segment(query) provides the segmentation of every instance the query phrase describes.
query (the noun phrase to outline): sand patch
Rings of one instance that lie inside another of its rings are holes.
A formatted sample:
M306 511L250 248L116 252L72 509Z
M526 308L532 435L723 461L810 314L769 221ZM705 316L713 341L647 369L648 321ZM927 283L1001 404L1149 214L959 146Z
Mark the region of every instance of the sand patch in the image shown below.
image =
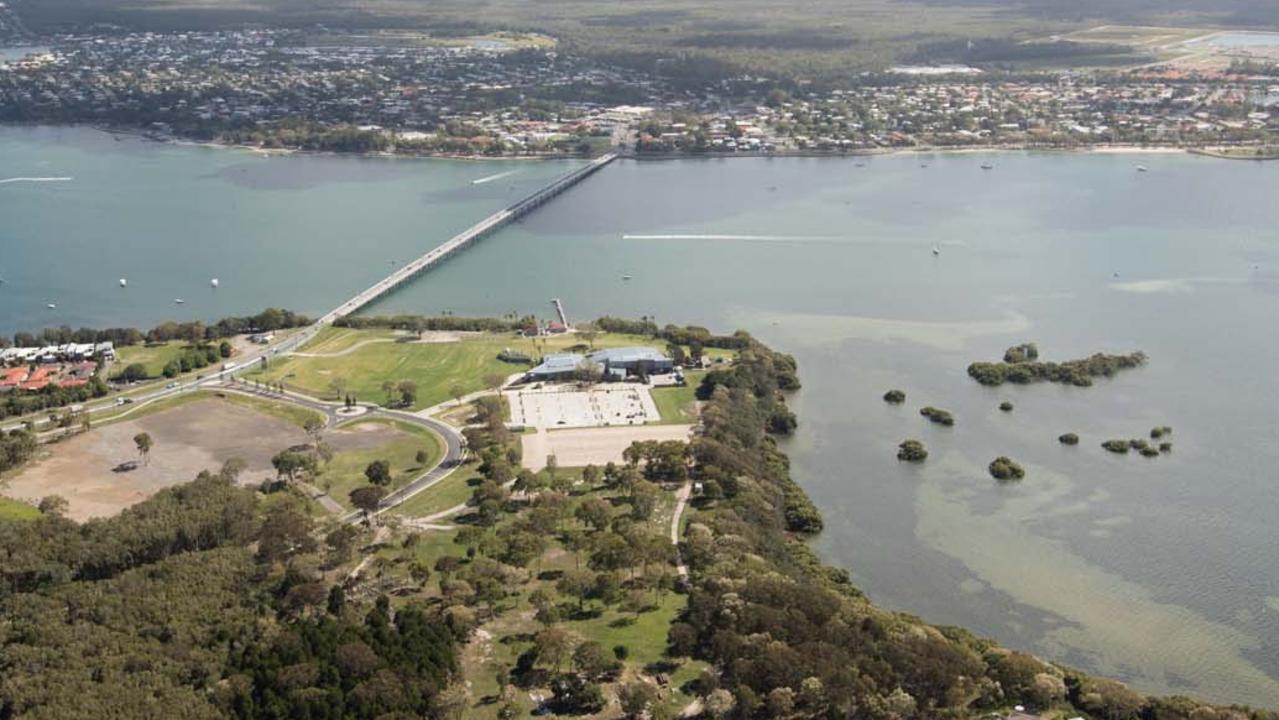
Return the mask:
M309 442L305 431L288 422L227 401L211 398L196 401L142 418L104 426L49 447L51 454L6 482L2 493L18 499L34 499L57 494L69 501L69 517L78 521L112 515L166 487L191 481L202 469L216 470L226 460L236 456L248 463L241 482L257 482L275 475L269 459L282 449ZM124 462L139 459L132 437L143 432L150 434L155 444L148 463L131 472L115 473L111 469Z
M522 439L523 447L522 466L536 472L546 467L547 456L554 454L560 467L579 467L591 464L603 465L609 462L623 462L622 452L634 442L646 440L688 440L692 431L692 425L653 425L647 426L597 428L550 431L542 430L535 434L524 435Z

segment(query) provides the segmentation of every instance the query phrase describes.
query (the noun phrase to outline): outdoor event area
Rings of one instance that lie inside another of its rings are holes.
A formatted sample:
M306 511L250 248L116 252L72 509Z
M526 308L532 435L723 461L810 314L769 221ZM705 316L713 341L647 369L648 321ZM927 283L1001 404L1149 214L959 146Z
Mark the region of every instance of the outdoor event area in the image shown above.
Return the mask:
M660 422L661 418L648 387L636 384L606 384L583 389L570 386L546 384L530 388L520 387L504 393L510 407L511 421L514 425L541 428L574 428L637 425Z

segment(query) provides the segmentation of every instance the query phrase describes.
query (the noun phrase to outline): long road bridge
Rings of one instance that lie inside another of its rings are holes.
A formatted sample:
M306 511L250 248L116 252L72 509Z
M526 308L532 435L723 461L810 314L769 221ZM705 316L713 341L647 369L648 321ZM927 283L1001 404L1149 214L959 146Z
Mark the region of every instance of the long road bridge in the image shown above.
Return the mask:
M338 319L357 312L451 255L544 204L618 158L618 153L609 153L593 160L586 165L566 174L529 196L512 205L489 216L421 256L397 269L393 273L344 303L320 319L317 324L321 326L331 324Z

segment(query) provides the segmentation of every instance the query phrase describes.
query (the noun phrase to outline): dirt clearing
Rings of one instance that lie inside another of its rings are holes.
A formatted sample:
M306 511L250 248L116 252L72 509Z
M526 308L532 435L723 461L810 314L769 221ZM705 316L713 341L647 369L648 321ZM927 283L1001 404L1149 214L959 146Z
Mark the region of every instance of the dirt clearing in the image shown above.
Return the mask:
M635 441L652 440L688 440L692 431L692 425L650 425L650 426L616 427L546 431L522 436L523 449L522 466L537 472L545 467L548 455L555 455L559 467L580 467L590 464L603 465L609 462L623 462L622 452Z
M217 470L225 460L237 456L249 464L240 481L253 483L275 475L269 459L284 448L309 442L306 433L293 424L246 407L211 398L193 402L134 420L107 425L46 448L51 454L7 482L1 492L16 499L36 499L49 495L60 495L69 502L69 517L78 521L112 515L164 488L190 481L203 469ZM111 470L123 462L140 459L132 438L143 431L154 439L149 462L130 472L116 473Z

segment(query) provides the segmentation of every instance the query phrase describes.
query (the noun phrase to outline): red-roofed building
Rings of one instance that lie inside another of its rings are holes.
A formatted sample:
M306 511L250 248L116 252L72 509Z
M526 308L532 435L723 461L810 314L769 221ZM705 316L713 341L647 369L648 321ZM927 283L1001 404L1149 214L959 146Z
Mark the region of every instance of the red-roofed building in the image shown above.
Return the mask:
M59 382L59 385L64 388L77 387L83 386L88 384L88 380L80 378L68 378Z
M25 381L19 385L20 390L37 391L49 385L51 381L50 377L53 371L48 368L42 367L36 369Z
M11 388L16 387L27 379L28 371L25 367L6 369L0 376L0 388Z

